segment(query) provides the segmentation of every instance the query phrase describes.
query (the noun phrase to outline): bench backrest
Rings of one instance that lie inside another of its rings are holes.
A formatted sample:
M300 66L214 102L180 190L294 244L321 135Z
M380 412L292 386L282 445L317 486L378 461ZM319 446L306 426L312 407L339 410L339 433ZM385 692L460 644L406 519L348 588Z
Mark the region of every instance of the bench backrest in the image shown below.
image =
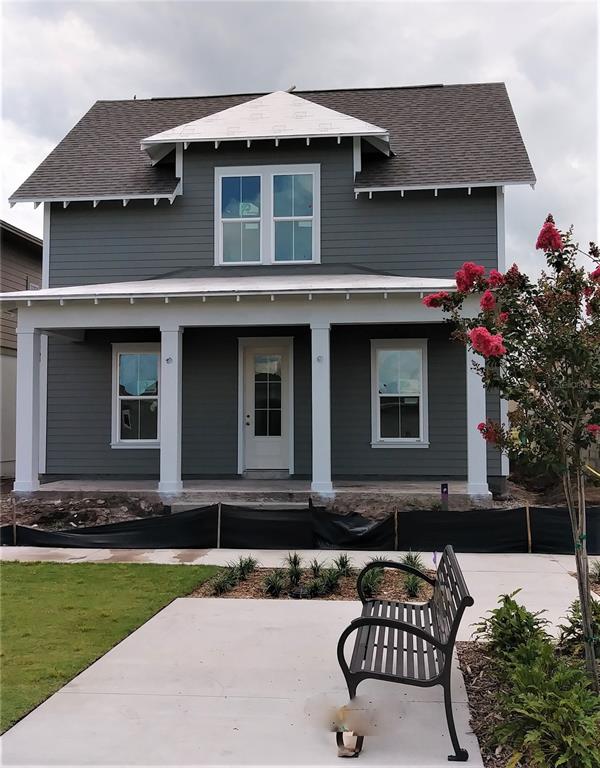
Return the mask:
M431 604L434 626L439 640L444 643L450 640L453 642L465 607L473 604L473 599L469 593L461 570L452 546L448 545L444 550L438 566Z

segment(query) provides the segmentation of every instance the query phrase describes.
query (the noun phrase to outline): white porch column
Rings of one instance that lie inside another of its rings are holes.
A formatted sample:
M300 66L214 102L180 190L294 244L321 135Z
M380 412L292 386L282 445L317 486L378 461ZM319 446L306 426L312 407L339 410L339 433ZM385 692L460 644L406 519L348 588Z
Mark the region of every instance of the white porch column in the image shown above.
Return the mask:
M160 414L160 473L159 492L165 494L174 494L180 492L183 487L181 475L182 377L182 329L178 327L161 327L160 378L159 410Z
M14 491L31 492L39 489L40 409L40 371L41 339L39 330L21 331L17 329L17 387L16 410L16 459Z
M478 424L486 421L486 395L482 380L478 374L473 368L474 353L468 348L466 354L466 362L467 366L466 379L467 421L467 457L468 465L467 470L468 486L467 491L470 496L487 497L491 496L487 482L487 457L486 444L477 428Z
M331 409L330 402L331 398L330 387L330 325L323 323L315 324L311 323L311 364L312 386L312 476L311 491L323 495L333 495L333 488L331 478Z

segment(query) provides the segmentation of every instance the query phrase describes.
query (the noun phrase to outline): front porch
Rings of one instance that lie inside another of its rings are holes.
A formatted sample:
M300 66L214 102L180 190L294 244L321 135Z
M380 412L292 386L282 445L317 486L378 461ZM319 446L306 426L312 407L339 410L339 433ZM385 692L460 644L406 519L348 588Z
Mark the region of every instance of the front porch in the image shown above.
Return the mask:
M295 504L304 506L317 495L312 494L310 480L233 478L218 480L184 480L182 489L174 506L202 505L216 503L246 503L254 505ZM373 480L341 480L332 482L333 493L338 502L360 502L371 498L392 503L413 502L419 506L439 502L441 495L440 482L429 480L418 480L410 481L377 479ZM41 498L62 498L66 496L80 498L88 496L138 495L159 498L156 481L148 479L134 480L102 479L94 480L78 479L43 481L34 495ZM454 505L470 501L467 481L453 481L448 484L449 497Z
M153 493L177 502L243 500L305 503L309 499L371 495L440 500L440 482L450 482L450 495L490 499L488 480L501 474L499 459L490 455L476 428L487 416L486 396L469 354L451 342L439 315L421 304L422 291L440 287L425 279L352 276L312 277L305 287L290 278L215 278L194 288L195 281L165 281L45 290L19 298L17 431L18 435L15 493L91 493L115 491ZM154 350L156 378L143 376L145 390L133 392L138 415L133 418L121 400L132 400L128 382L120 380L119 354ZM271 416L284 448L274 454L254 448L246 437L270 436ZM407 353L412 373L381 373L378 360ZM134 446L118 430L141 428L143 413L155 425ZM278 470L280 480L251 479L245 475L257 470ZM48 357L43 356L45 336L52 337Z

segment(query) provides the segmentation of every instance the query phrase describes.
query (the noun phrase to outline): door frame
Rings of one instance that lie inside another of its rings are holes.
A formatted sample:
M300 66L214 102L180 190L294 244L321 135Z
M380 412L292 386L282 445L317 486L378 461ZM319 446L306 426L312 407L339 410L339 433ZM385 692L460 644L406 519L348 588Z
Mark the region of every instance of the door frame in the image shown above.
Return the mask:
M237 466L238 474L242 475L246 468L245 459L244 422L245 376L244 363L246 350L255 345L274 344L288 347L288 384L287 388L288 406L288 443L289 475L294 475L294 414L295 410L294 393L294 338L290 336L256 336L254 337L238 337L238 457Z

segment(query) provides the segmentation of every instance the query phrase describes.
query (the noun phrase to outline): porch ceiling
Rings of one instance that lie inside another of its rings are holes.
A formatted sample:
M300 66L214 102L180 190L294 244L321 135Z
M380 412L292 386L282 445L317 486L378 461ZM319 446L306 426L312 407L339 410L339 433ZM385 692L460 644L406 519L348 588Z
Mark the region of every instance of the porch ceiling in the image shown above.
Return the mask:
M171 279L163 279L64 287L4 293L0 297L6 308L22 303L63 300L155 299L212 297L276 295L292 296L318 294L332 295L339 294L395 294L418 293L455 289L455 281L451 279L363 274L335 275L302 275L272 275Z

